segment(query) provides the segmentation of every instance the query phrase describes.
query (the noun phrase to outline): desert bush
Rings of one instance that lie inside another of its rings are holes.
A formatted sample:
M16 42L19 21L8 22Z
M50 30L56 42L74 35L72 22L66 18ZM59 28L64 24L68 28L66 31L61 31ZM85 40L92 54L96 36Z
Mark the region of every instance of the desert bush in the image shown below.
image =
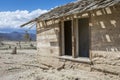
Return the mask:
M3 45L5 44L3 43L2 41L0 44Z
M30 47L34 47L34 45L32 44L30 44Z
M9 49L11 49L11 45L9 45Z

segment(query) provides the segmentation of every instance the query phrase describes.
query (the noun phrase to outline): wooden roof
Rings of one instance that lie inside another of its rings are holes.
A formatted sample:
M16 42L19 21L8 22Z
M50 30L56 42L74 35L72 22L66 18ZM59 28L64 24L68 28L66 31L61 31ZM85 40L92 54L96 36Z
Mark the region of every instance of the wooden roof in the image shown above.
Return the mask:
M43 21L44 20L53 19L54 18L58 18L64 16L75 14L80 13L84 11L84 12L87 11L91 11L91 10L103 8L115 5L115 4L119 4L120 6L120 0L77 0L77 1L66 4L67 5L60 6L51 10L48 12L39 16L39 17L35 19L30 21L31 22L27 22L27 24L24 24L20 26L24 26L36 20L38 20L38 19Z

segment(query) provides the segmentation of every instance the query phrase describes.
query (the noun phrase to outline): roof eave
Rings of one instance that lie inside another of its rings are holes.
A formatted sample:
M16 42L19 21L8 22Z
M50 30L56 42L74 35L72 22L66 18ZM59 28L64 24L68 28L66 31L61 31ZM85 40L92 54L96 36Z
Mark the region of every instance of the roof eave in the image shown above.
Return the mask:
M22 27L23 27L29 24L37 21L37 18L34 19L29 21L19 26Z

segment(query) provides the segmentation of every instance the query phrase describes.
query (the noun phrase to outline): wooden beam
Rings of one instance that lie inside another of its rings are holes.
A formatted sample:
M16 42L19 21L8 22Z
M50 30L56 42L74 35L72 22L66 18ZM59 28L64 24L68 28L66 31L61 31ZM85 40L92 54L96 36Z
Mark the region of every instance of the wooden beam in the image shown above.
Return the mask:
M64 34L64 19L62 17L61 24L61 43L62 53L60 54L65 55L65 47Z
M34 19L30 21L19 26L22 27L23 27L29 24L37 21L37 19Z
M62 26L62 24L60 20L59 25L59 40L58 38L59 46L59 56L62 56L62 30L61 32L62 28L61 30Z
M74 51L73 56L72 54L73 58L79 57L76 55L78 54L77 51L77 36L78 38L76 31L77 33L77 19L73 19L73 34L74 38L73 36L74 41L73 45L74 43L74 49L73 49Z

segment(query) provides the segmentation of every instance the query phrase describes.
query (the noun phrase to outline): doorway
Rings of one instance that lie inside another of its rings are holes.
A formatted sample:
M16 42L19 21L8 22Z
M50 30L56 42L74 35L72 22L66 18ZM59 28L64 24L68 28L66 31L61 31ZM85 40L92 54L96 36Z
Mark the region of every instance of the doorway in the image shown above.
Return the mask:
M79 42L78 46L80 47L78 47L79 49L78 48L79 52L79 57L89 57L89 19L87 18L80 18L82 19L78 19L78 44Z
M64 48L65 54L65 55L72 56L72 21L70 20L68 21L64 21L64 42L65 48L64 46L65 50Z

